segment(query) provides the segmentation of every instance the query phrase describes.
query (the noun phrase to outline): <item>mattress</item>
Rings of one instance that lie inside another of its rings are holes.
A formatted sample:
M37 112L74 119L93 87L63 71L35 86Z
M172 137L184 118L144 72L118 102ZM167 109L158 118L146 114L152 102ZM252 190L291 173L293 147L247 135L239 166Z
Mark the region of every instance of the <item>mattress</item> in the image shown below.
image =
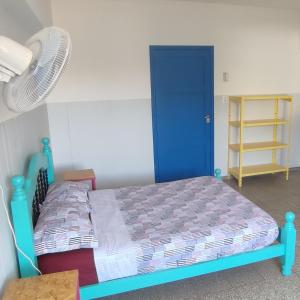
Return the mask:
M278 226L271 216L224 183L212 177L199 177L190 179L144 186L133 186L110 190L90 191L89 196L91 207L91 215L100 247L94 250L94 260L99 282L133 275L147 273L211 260L264 247L273 243L278 235Z

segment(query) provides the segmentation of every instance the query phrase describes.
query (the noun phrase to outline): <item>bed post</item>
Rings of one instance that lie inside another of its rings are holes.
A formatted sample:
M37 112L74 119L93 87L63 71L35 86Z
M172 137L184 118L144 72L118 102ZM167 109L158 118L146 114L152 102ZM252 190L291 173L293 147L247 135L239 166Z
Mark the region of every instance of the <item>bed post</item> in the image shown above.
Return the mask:
M221 173L221 169L220 168L216 168L214 174L216 179L221 180L222 178Z
M54 166L53 162L52 151L49 145L49 138L45 137L42 140L43 148L42 152L46 155L48 162L48 167L47 171L48 179L48 183L50 184L54 183L55 179L54 170Z
M17 245L32 261L36 266L37 264L34 247L33 233L32 218L30 211L31 207L28 207L28 202L27 195L24 189L25 180L23 176L13 176L11 182L13 188L13 192L11 204L12 214ZM18 251L17 252L19 264L20 277L27 277L34 276L38 274L36 270L32 266L28 260Z
M294 264L295 260L296 242L296 230L294 225L295 215L293 212L287 212L285 215L285 223L283 227L281 229L281 235L280 237L281 243L285 245L285 254L281 259L282 269L282 273L284 276L288 276L292 274L292 268Z

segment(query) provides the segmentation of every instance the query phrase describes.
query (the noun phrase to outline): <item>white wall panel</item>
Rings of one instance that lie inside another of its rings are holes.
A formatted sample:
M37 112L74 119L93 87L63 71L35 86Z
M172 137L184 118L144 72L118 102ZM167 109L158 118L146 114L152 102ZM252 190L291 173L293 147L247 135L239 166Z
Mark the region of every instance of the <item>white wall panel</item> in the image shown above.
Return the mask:
M20 174L23 175L26 169L29 158L31 154L40 150L41 148L40 139L45 136L49 136L48 117L46 104L32 111L0 124L0 184L4 187L6 200L9 209L10 211L9 203L11 192L10 180L11 176ZM1 247L0 264L0 294L1 296L2 289L7 280L16 276L17 276L17 270L15 249L13 243L12 236L7 223L3 207L1 201L0 206L0 243Z

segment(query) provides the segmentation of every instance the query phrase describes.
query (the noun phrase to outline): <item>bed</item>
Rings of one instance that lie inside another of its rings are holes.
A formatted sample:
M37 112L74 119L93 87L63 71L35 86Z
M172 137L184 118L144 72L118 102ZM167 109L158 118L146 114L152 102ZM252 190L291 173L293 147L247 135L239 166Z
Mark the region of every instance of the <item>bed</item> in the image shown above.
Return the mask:
M45 273L75 268L81 273L80 284L81 299L92 299L161 284L223 270L269 259L279 257L282 264L282 272L285 277L291 275L295 258L296 232L294 224L295 215L291 212L286 213L284 226L279 229L272 217L221 181L211 177L201 177L166 183L155 184L142 187L134 186L111 190L101 190L90 192L89 196L92 209L92 219L100 246L96 249L83 249L62 253L42 256L37 259L34 249L33 232L33 219L32 204L39 198L45 197L48 185L54 182L54 170L49 139L43 138L43 151L32 156L26 178L16 175L12 180L14 191L11 204L14 227L19 245L25 252ZM24 257L18 254L19 268L21 277L34 276L38 274Z

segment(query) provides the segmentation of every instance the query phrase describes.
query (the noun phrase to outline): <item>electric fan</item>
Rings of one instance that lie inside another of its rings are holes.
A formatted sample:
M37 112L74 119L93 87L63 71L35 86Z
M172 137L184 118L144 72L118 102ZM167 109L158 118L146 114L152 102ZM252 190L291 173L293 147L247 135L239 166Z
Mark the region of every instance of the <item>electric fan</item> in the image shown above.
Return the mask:
M16 42L4 36L0 36L0 81L5 82L3 90L3 97L8 108L16 112L24 112L32 109L49 94L54 87L68 62L71 51L71 42L69 34L64 30L57 27L48 27L34 34L23 46Z

